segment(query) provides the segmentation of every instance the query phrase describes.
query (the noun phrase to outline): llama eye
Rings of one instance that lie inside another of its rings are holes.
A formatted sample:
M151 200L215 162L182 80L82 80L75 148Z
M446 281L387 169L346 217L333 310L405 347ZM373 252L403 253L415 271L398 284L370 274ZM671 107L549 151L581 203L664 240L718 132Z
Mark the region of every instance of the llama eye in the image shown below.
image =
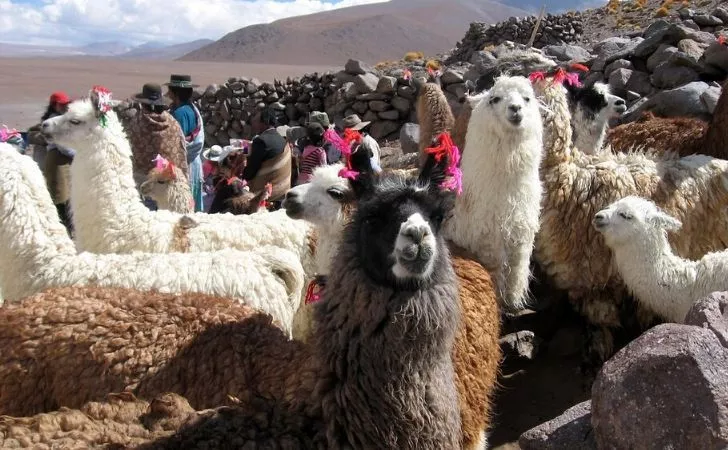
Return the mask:
M74 125L78 125L81 124L81 121L76 119L72 119L71 118L70 123Z
M531 97L525 97L524 100L526 103L529 103L531 99L529 98Z
M619 216L626 220L631 220L632 218L632 216L626 213L620 211Z
M501 101L501 97L496 97L498 96L491 98L489 103L492 104L496 104Z
M433 223L439 226L442 222L444 220L444 216L442 213L438 212L434 213L433 213L430 218Z
M158 180L157 183L160 184L165 184L165 182L161 180Z
M344 197L344 193L336 189L330 189L326 191L332 198L336 200L340 200Z

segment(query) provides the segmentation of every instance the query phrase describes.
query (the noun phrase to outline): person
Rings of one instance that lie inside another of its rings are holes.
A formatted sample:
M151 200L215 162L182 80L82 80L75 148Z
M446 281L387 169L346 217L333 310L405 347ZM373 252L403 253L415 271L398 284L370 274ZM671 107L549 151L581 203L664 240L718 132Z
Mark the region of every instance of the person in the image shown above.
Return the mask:
M345 117L341 122L341 127L343 130L350 129L361 132L364 144L365 142L371 151L370 157L371 157L372 168L377 172L381 172L380 159L380 148L376 140L370 135L363 130L372 122L366 121L362 121L357 114L353 114Z
M297 184L304 184L310 182L313 175L314 170L318 167L327 165L327 156L324 147L324 136L325 129L319 122L311 122L307 127L307 135L302 142L303 150L300 160L299 174Z
M342 155L340 150L330 142L324 142L323 147L326 153L326 164L331 165L340 162ZM331 128L329 117L326 112L314 111L309 114L308 123L317 123L321 125L325 131Z
M158 154L171 162L189 177L189 166L187 160L186 144L181 126L170 113L166 111L167 103L162 94L162 87L158 84L148 83L143 85L142 92L133 96L134 100L142 105L139 113L130 118L126 124L127 135L131 146L134 177L138 188L147 178L149 172L155 165L154 160ZM152 211L157 209L155 203L150 199L145 199L145 203Z
M49 103L45 112L41 118L41 124L35 125L29 131L29 142L33 144L33 158L39 165L43 173L50 194L59 216L70 235L74 234L70 214L70 169L75 153L72 149L55 144L47 142L41 131L41 125L45 120L65 114L71 101L68 95L62 91L57 91L50 96Z
M254 116L253 123L254 129L261 132L252 140L246 166L243 172L243 179L246 180L252 192L258 192L265 188L266 183L271 183L273 187L272 193L269 199L275 207L279 206L281 201L291 186L291 173L292 159L290 147L284 137L280 135L276 129L278 122L278 113L271 107L267 107Z
M240 164L239 161L240 150L236 149L229 145L224 147L218 145L214 145L201 153L205 163L209 168L206 171L205 182L209 195L212 200L208 203L206 198L206 207L205 211L211 214L221 213L226 207L224 201L234 195L235 188L232 184L232 180L237 178L236 170Z
M171 101L171 113L180 125L185 139L187 159L189 167L189 180L195 205L195 212L203 211L203 184L202 163L200 155L205 141L203 122L200 112L192 102L193 89L199 86L191 82L191 76L180 74L171 74L169 82L165 83L168 88L167 96Z

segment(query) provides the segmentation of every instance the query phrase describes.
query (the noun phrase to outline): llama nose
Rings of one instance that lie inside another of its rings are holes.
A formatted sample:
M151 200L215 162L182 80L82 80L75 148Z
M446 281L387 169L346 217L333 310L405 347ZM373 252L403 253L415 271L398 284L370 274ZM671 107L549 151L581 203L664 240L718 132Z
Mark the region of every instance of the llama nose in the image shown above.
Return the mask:
M593 225L598 228L599 227L605 225L607 222L607 217L606 213L602 212L596 213L593 219Z
M615 101L615 105L618 106L626 106L626 103L624 99L619 99Z
M512 104L514 105L509 105L509 110L514 113L518 113L522 108L521 105L520 105Z
M404 235L410 238L413 242L415 244L419 245L423 240L429 233L428 227L410 227L404 231Z

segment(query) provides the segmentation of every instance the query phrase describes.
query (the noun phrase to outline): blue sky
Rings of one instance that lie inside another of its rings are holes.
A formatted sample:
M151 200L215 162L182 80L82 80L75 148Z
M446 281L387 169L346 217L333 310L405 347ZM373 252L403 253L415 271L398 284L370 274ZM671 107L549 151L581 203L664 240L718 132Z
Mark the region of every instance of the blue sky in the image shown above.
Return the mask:
M229 32L256 23L266 23L282 18L361 4L376 3L384 0L0 0L0 42L23 43L45 45L82 45L94 42L111 41L120 41L138 44L149 41L158 41L170 43L184 42L202 38L216 39Z

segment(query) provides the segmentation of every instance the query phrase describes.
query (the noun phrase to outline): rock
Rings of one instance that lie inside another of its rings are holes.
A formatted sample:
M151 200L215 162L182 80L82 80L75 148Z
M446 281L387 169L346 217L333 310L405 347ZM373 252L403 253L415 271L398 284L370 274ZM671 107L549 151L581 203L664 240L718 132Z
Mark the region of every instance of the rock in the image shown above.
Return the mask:
M378 140L382 139L387 136L399 130L400 126L398 122L386 120L381 121L377 121L372 124L370 132L371 136Z
M389 162L398 158L402 156L402 149L397 146L392 147L386 146L382 146L380 149L380 162L383 167Z
M497 59L492 53L485 51L478 51L473 53L470 61L475 67L479 74L484 74L488 70L496 65Z
M566 410L559 416L524 433L519 437L518 444L521 450L560 450L564 449L575 450L597 450L591 425L591 401L585 401Z
M463 72L458 71L451 69L446 69L441 77L441 81L443 85L448 85L456 83L463 83Z
M377 113L378 118L384 120L391 120L395 121L399 119L400 117L400 113L396 110L392 109L384 111L381 111Z
M728 348L728 292L717 292L697 301L696 301L688 313L685 320L686 324L700 327L708 329L713 332L724 347Z
M374 110L372 111L380 112L385 111L391 109L391 108L390 104L384 101L380 100L373 100L375 101L370 101L368 104L369 109Z
M377 76L371 73L364 73L366 74L356 75L354 82L357 86L357 90L361 93L369 93L375 91L379 82L379 80Z
M683 6L678 12L680 19L683 21L692 19L694 17L695 13L692 9L684 7Z
M419 150L419 125L414 123L405 123L400 130L400 134L399 138L403 153L417 153Z
M728 47L717 42L714 42L706 48L702 58L705 63L718 68L724 72L728 72Z
M379 82L376 88L376 92L382 94L393 95L396 91L397 79L393 77L389 76L384 76L379 79Z
M656 67L651 78L653 85L659 88L666 89L670 89L687 84L688 83L699 80L699 74L694 70L688 67L674 65L669 62L665 62Z
M649 95L653 89L651 84L649 75L647 73L625 69L616 69L609 75L608 83L612 89L619 90L628 90L636 92L641 95Z
M692 18L694 22L701 27L712 27L724 24L723 20L715 16L707 14L697 14Z
M723 7L717 7L712 13L712 15L720 19L724 24L728 23L728 9L727 9Z
M364 114L369 108L367 102L361 101L356 101L351 107L354 111L360 115Z
M544 54L555 57L560 61L579 62L584 62L591 59L590 53L585 49L575 45L564 44L560 45L550 45L543 48Z
M647 27L643 33L643 38L647 39L657 34L663 33L670 28L671 23L664 19L658 19L653 22Z
M645 58L657 50L662 43L673 45L683 39L691 39L698 42L709 43L716 40L712 34L690 29L680 24L671 24L668 28L661 27L648 37L647 30L645 33L645 38L634 50L635 57ZM654 25L661 21L653 22Z
M458 102L465 97L466 89L464 83L457 83L448 85L445 89L446 93L449 93L455 96L455 101Z
M370 122L374 122L378 120L379 120L378 114L374 111L368 110L362 117L362 121Z
M668 61L671 55L679 51L677 48L673 46L665 44L661 44L653 54L647 59L646 64L646 68L651 72L653 72L657 66L664 62Z
M722 346L713 331L693 326L664 323L649 330L620 351L604 364L592 387L592 424L598 448L621 449L685 448L720 449L728 447L728 349Z
M720 96L722 91L720 87L711 86L701 94L700 99L705 106L708 113L713 114L718 102Z
M355 75L362 75L368 73L373 72L372 68L362 61L350 59L346 62L344 69L348 74Z
M597 58L591 66L591 70L601 71L611 62L618 59L628 59L633 55L635 48L643 42L643 38L639 37L630 39L617 37L612 37L598 43L593 49L593 53L597 54Z
M413 87L409 86L400 86L397 91L397 94L401 97L411 100L415 100L415 91Z
M500 338L499 342L505 355L511 355L531 360L535 357L542 340L535 335L532 331L522 330L507 335Z
M394 96L390 102L393 108L403 113L407 113L410 109L410 101L402 97Z
M691 19L687 19L689 20L685 20L682 22L683 26L693 30L700 31L700 27Z
M608 65L604 70L604 76L608 78L611 73L615 70L620 69L625 69L634 70L634 66L632 62L628 60L624 59L617 59Z
M347 82L342 85L342 90L344 99L349 100L354 100L358 94L358 91L356 86L355 83L351 82Z
M707 45L699 43L691 39L684 39L679 41L677 47L679 50L687 55L696 62L700 59L704 52L707 47Z

